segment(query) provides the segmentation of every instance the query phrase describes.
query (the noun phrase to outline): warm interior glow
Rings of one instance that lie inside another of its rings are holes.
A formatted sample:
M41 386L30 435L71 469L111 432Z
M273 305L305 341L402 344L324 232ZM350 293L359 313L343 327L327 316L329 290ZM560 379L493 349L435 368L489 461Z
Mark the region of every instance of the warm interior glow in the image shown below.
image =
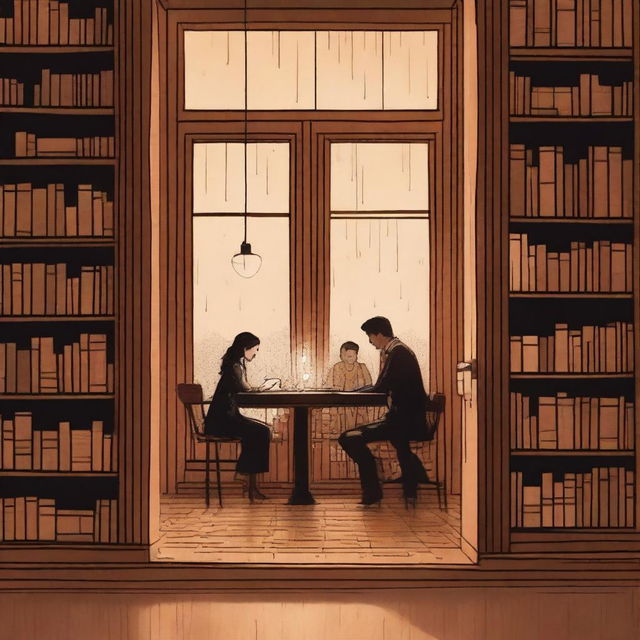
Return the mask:
M374 381L379 371L379 352L369 345L367 338L360 328L362 322L373 316L380 315L390 318L396 336L402 340L415 352L422 369L424 385L428 390L429 304L429 219L333 219L331 223L331 303L330 326L330 364L339 361L339 346L349 339L360 345L359 360L367 365Z
M289 218L249 218L248 231L253 250L263 257L262 269L251 279L240 278L234 271L230 262L231 256L238 251L243 233L243 217L193 217L193 322L194 348L194 381L201 383L207 395L212 393L217 383L221 357L237 333L249 330L261 339L259 355L248 366L249 383L259 385L266 376L287 377L290 369L289 304Z

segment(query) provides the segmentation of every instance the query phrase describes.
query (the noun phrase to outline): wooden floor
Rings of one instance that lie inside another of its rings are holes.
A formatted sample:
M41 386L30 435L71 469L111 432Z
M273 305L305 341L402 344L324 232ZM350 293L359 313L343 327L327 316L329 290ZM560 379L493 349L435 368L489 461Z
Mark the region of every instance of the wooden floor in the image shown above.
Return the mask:
M163 497L161 505L161 538L152 548L153 560L169 562L332 563L380 564L464 564L471 561L460 549L460 514L459 499L451 498L447 512L439 510L435 496L430 492L422 492L416 509L406 509L398 490L387 491L380 506L363 507L357 504L359 498L354 495L316 495L317 504L312 506L291 506L286 504L286 494L275 495L268 501L251 505L238 493L224 493L224 508L219 508L216 502L207 510L201 495Z

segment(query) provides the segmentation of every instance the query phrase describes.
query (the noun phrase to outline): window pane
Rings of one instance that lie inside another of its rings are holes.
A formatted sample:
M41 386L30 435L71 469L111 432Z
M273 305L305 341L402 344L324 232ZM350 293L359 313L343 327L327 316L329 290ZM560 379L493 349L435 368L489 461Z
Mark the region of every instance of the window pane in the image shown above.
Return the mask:
M237 275L231 265L231 256L238 252L243 235L243 217L194 217L193 222L193 320L194 342L194 380L202 384L206 395L212 393L217 383L220 359L236 334L242 331L249 331L261 338L260 353L248 367L249 383L259 384L265 376L278 376L284 378L289 374L290 350L289 323L289 218L253 218L248 220L248 237L253 249L263 260L261 270L252 279L245 279Z
M368 318L378 315L389 317L395 334L415 352L421 367L426 388L428 388L429 300L429 221L400 219L374 220L340 220L331 220L330 364L339 361L339 345L351 339L360 345L359 360L366 364L375 380L379 370L379 353L370 345L360 326Z
M382 109L382 32L350 31L317 31L317 56L316 68L317 80L317 109Z
M331 211L407 211L418 210L425 211L429 209L428 154L428 143L333 143L331 147Z
M424 32L384 32L384 109L437 109L438 85L438 68L437 31L428 31Z
M244 33L240 31L185 31L184 36L185 62L185 109L245 109L244 75Z
M315 97L314 56L314 32L274 31L257 31L249 33L248 46L248 109L313 109Z
M247 32L249 89L248 109L436 109L438 101L437 31L254 31ZM244 59L244 30L217 31L185 31L185 109L245 109Z
M193 213L244 213L244 143L194 143L193 168ZM249 143L247 163L248 193L248 211L255 213L289 213L289 143Z

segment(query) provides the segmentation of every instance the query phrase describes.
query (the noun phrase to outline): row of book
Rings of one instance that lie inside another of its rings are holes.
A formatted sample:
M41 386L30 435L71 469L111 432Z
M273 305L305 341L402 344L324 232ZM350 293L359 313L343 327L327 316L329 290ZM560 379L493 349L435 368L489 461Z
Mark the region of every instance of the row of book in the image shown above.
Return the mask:
M561 480L555 480L553 473L541 472L540 485L523 485L523 472L511 471L511 527L519 528L629 528L634 526L634 472L621 467L596 467L585 473L564 473Z
M20 82L14 78L2 77L0 80L0 105L7 106L19 106L24 105L24 83Z
M602 85L597 74L580 74L578 86L533 86L531 77L510 71L510 114L516 115L559 116L610 116L633 117L633 84L630 80L614 85Z
M634 368L633 324L625 322L613 322L602 326L584 326L578 329L569 329L567 324L556 323L554 334L550 336L527 335L510 337L511 373L623 373L632 372Z
M82 333L77 342L66 344L56 352L53 337L32 337L30 349L19 349L15 343L0 343L0 393L37 394L74 393L112 393L114 389L114 365L107 362L107 338L105 334L96 334Z
M89 136L77 138L71 137L37 137L35 133L15 132L15 157L92 157L111 158L115 157L115 138L111 136Z
M614 397L575 397L563 392L559 392L552 396L541 396L534 398L512 391L510 398L511 447L517 450L633 450L635 446L634 439L635 435L634 403L625 400L624 396Z
M33 496L0 497L0 532L2 540L6 542L21 541L41 541L103 543L117 543L117 500L97 499L95 509L65 509L56 507L56 499Z
M631 292L633 288L633 256L631 244L606 241L595 241L589 246L584 242L571 242L569 252L549 251L547 246L543 244L530 245L527 234L510 233L510 290L514 292Z
M106 7L96 7L92 17L70 18L70 3L56 0L13 0L13 16L0 18L0 44L13 45L113 45L113 27L109 21Z
M42 69L41 83L34 85L34 106L53 107L112 107L114 103L113 94L113 70L103 70L96 73L64 74L51 73L50 69Z
M522 144L511 144L510 149L510 204L512 216L548 217L631 218L633 213L633 158L623 158L622 148L617 146L588 146L587 157L578 159L577 163L565 163L563 146L539 146L536 165L534 150Z
M0 184L0 232L3 237L113 237L113 201L109 200L106 192L94 188L88 184L79 184L77 188L76 205L70 206L65 204L65 186L61 183L51 183L41 187L35 187L30 183Z
M631 47L633 39L633 15L632 0L510 0L510 46L518 47Z
M0 416L1 430L0 453L1 469L9 470L95 472L111 472L117 470L117 452L112 434L104 433L104 423L98 420L92 421L89 429L72 429L69 421L60 421L57 429L48 430L34 429L32 415L28 412L17 412L11 417Z
M67 265L63 263L54 264L34 263L3 264L0 279L0 315L10 316L77 315L110 315L114 313L114 270L112 265L80 266L80 277L67 277Z

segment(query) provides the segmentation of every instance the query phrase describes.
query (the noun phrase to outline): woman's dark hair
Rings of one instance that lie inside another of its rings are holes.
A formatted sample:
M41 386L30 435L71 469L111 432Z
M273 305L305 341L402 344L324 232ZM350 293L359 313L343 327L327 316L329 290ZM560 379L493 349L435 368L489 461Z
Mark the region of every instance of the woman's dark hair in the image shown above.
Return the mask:
M385 317L377 316L367 320L361 325L361 329L368 334L381 334L386 337L394 337L392 327L390 321Z
M236 336L232 344L227 350L222 358L220 374L227 370L230 370L234 364L239 363L244 355L245 349L250 349L260 344L259 338L250 332L242 332Z
M359 352L359 345L356 343L352 341L348 341L344 343L340 346L340 351L345 350L352 350L358 352Z

